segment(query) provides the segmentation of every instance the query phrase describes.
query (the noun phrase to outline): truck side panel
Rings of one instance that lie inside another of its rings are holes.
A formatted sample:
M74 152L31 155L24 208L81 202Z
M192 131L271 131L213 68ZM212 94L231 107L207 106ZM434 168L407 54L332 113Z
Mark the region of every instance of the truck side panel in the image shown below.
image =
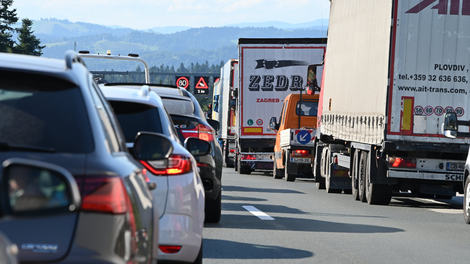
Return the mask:
M322 120L322 133L337 138L349 141L356 141L377 144L381 143L384 138L386 109L390 38L390 31L392 8L392 1L385 1L367 0L363 1L333 0L331 4L329 26L328 44L325 64L326 69L323 91Z

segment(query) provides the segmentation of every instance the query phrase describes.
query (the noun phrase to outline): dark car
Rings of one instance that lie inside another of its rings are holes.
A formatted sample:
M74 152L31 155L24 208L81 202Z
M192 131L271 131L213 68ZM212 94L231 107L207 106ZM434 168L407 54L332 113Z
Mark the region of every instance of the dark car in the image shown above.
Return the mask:
M207 155L196 157L197 163L200 170L200 176L203 182L205 190L205 223L219 223L221 215L221 188L222 166L222 156L221 149L216 137L216 131L219 125L218 121L212 120L206 120L205 116L196 98L189 92L183 88L170 85L154 84L146 84L161 97L164 105L170 115L177 130L182 143L187 137L196 137L211 143L211 153ZM139 89L144 84L116 83L108 83L104 86L127 86L132 85L135 89Z
M153 229L153 200L142 167L127 150L124 138L115 117L92 76L75 52L66 52L65 60L51 59L22 55L0 53L0 162L5 170L20 159L32 160L62 168L70 173L79 194L68 193L66 186L49 173L19 170L6 174L2 169L2 205L0 215L9 217L0 222L0 229L19 249L18 257L21 262L88 263L150 263L153 234L159 231ZM17 177L6 183L4 179L11 176ZM10 202L5 203L5 192L9 195ZM47 210L50 214L46 216L39 215ZM81 198L78 203L73 197Z

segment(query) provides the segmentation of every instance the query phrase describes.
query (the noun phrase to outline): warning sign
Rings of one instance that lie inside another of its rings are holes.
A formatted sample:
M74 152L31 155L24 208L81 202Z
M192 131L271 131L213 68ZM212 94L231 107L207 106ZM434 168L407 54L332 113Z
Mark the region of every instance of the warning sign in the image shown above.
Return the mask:
M208 84L208 77L195 77L196 82L195 89L195 93L198 94L208 94L209 87Z
M189 86L189 78L184 76L176 76L176 86L185 88L186 90Z

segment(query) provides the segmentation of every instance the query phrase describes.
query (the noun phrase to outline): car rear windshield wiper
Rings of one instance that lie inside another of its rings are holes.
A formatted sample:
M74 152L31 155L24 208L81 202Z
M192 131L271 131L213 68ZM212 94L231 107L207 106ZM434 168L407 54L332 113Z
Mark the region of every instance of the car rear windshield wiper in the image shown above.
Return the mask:
M14 144L10 144L5 142L1 142L0 140L0 151L13 151L11 150L28 151L39 152L54 153L56 149L43 147L31 146Z

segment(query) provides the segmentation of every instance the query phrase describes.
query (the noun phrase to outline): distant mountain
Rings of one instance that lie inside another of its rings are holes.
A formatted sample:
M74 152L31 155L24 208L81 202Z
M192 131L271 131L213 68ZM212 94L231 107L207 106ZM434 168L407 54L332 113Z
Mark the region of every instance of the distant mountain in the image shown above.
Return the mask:
M169 26L165 27L157 27L151 28L148 30L158 33L165 34L169 34L178 32L186 30L191 28L192 27L178 26Z
M320 28L322 27L327 28L328 26L328 19L318 19L313 21L304 23L295 24L285 23L286 22L273 21L258 23L244 23L232 24L226 26L241 27L273 27L281 29L292 29L313 28Z
M147 61L149 65L158 67L162 65L177 68L183 63L186 68L195 63L220 65L221 61L226 61L238 56L237 42L239 38L319 38L326 37L326 27L320 27L314 26L326 22L317 20L312 22L294 25L286 23L267 22L265 28L264 23L250 24L246 23L235 26L194 28L186 27L159 27L146 30L140 30L78 22L73 23L67 20L47 19L33 21L33 27L34 33L46 47L43 51L43 57L62 58L66 50L87 50L93 53L98 53L102 54L109 50L114 54L120 54L137 53ZM86 63L91 70L135 70L136 65L126 66L121 63L109 62L94 62L95 60Z

